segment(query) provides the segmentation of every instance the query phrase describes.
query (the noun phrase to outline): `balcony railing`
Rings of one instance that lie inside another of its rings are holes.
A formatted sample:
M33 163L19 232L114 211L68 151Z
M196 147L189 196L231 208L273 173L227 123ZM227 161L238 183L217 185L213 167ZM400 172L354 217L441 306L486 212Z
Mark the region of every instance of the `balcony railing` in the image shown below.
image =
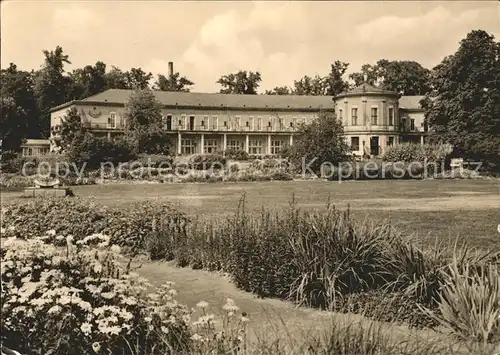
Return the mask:
M232 126L217 125L196 125L192 127L184 125L177 125L173 126L169 131L196 131L219 132L238 132L242 133L247 132L264 132L295 132L297 129L297 127L282 126L283 127L268 127L270 126L259 127L253 126L255 127L242 126L238 127Z
M85 128L92 129L115 129L120 130L125 128L125 125L116 123L118 124L113 125L109 123L98 123L87 122L83 123L83 125Z

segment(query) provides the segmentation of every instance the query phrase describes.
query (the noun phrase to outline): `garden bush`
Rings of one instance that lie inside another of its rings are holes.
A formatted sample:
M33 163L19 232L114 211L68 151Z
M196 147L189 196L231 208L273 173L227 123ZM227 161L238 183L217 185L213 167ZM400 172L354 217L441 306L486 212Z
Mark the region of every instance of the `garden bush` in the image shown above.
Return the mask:
M15 174L7 173L2 173L0 176L0 186L1 190L6 191L18 191L28 187L34 186L35 176L23 176L16 173Z
M270 176L271 180L280 181L291 181L293 180L293 176L290 174L284 171L276 171Z
M126 139L120 138L111 141L104 137L96 137L90 133L83 133L77 135L70 146L65 153L68 160L80 167L84 167L87 169L96 169L100 168L102 163L107 163L116 166L120 163L132 161L136 156L132 147Z
M166 231L174 238L180 235L185 235L185 227L188 220L186 216L167 203L145 202L137 202L121 208L112 208L100 205L89 199L77 198L52 198L48 199L38 198L20 201L3 206L2 211L2 228L12 230L15 235L28 237L44 235L47 231L52 230L52 241L57 245L65 243L57 238L62 235L85 236L97 233L103 233L110 236L112 244L122 246L132 253L147 252L146 247L151 243L148 239L157 238L158 230Z
M228 149L224 151L224 156L229 159L235 160L244 161L249 159L249 155L246 151L242 150L230 149Z
M173 166L174 157L167 155L158 155L150 154L152 155L144 154L139 154L134 161L129 162L128 166L133 166L134 164L138 165L142 167L167 168L172 168Z
M439 313L421 306L433 320L460 339L465 341L472 340L482 344L494 343L500 343L500 265L491 263L483 264L473 264L465 263L455 257L452 262L441 272L444 280L438 302Z
M387 148L382 156L382 160L388 162L404 162L408 163L415 162L425 163L427 166L427 170L430 174L441 172L448 165L453 150L451 146L446 144L426 144L422 145L413 143L404 143L396 145Z
M194 155L190 158L189 163L189 167L195 170L222 170L226 165L227 160L224 156L217 154L200 154L198 155Z

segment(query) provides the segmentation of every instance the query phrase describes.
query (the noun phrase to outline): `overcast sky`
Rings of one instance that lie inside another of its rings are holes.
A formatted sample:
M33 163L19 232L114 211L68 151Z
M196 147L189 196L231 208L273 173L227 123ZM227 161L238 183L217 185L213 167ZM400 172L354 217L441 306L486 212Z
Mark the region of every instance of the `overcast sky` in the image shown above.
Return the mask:
M349 72L357 71L363 63L373 63L382 58L393 60L415 60L427 67L431 68L457 49L459 41L472 29L484 29L500 40L500 1L443 2L430 1L372 2L355 1L349 2L284 2L241 2L126 1L28 1L13 0L1 2L1 62L2 68L14 61L21 69L38 69L43 61L42 50L62 46L72 63L68 70L101 61L125 70L135 67L140 67L155 74L166 74L168 61L174 61L174 69L195 82L194 92L218 91L220 87L215 82L221 75L241 69L261 72L263 80L260 91L277 86L290 85L304 75L327 74L331 63L337 59L350 63Z

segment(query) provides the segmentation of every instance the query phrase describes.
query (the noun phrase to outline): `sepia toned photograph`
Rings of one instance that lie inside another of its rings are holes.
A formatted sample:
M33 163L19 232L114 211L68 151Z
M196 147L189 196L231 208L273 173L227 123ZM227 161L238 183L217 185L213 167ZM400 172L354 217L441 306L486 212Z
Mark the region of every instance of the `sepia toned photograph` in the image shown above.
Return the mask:
M500 3L496 1L269 1L9 0L1 2L0 58L0 191L1 355L500 355Z

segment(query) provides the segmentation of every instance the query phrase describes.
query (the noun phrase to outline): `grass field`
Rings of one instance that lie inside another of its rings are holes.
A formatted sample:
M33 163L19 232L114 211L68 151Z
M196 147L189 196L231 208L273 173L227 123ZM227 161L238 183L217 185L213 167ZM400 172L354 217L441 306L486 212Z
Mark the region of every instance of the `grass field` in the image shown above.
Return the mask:
M345 208L349 205L355 219L368 219L375 222L388 219L403 232L417 241L427 243L436 241L464 240L473 246L484 248L500 248L500 234L497 230L497 226L500 222L500 180L428 180L426 181L361 181L341 183L318 181L272 182L197 184L123 184L83 186L73 188L76 195L84 197L92 197L97 201L106 205L115 206L128 203L135 200L150 200L155 199L174 202L183 211L189 214L212 218L234 213L241 198L244 194L248 211L258 213L263 206L281 208L286 208L293 197L299 206L309 209L323 208L329 199L337 208ZM3 202L19 197L19 192L2 193Z

